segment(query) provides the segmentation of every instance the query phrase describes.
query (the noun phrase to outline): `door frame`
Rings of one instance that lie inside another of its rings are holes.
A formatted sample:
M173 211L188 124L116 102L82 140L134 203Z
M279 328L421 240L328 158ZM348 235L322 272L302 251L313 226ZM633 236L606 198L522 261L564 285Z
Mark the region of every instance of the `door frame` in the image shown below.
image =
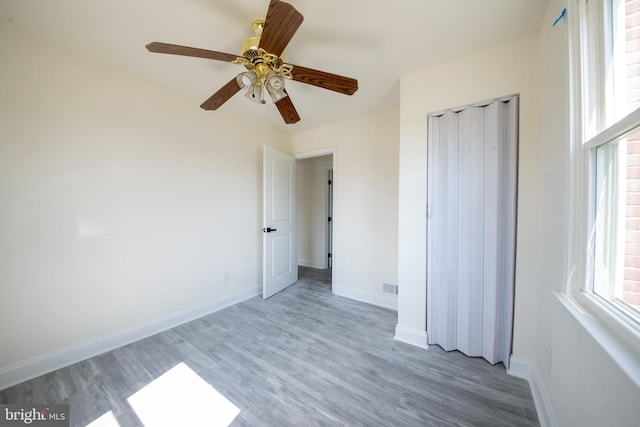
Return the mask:
M336 147L329 147L320 149L295 153L293 157L297 160L301 160L330 155L332 156L332 164L331 168L333 171L333 182L337 181L336 180L337 169L336 166ZM332 250L332 272L333 270L333 266L335 266L336 260L336 256L335 251ZM329 232L328 228L328 224L325 220L325 235ZM332 236L333 248L335 248L335 235ZM333 197L334 201L335 201L335 185L333 188ZM334 207L333 214L335 217L335 204L334 202ZM325 205L327 200L325 195ZM335 230L335 225L332 229Z
M324 194L324 209L328 218L325 223L325 269L329 269L332 268L333 247L333 182L334 178L332 166L327 166L322 169L327 179L327 185Z

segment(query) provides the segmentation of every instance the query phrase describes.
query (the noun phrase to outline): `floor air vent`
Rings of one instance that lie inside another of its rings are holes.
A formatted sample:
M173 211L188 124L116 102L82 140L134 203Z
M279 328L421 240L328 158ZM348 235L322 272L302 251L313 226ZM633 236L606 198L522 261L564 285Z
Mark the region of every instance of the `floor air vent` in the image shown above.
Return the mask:
M388 293L396 295L398 294L398 286L396 285L391 284L387 283L383 283L383 291L384 293Z

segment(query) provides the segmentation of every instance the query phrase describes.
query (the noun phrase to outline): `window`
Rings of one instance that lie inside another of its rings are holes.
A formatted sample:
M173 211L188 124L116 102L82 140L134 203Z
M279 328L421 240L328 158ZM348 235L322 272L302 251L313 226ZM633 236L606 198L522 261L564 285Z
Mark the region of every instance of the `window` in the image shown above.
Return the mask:
M595 162L594 196L595 210L593 231L594 243L594 260L593 293L632 318L640 318L639 286L640 282L640 189L639 185L640 151L636 148L640 141L640 131L634 130L631 134L600 145L591 149Z
M574 54L574 89L581 93L574 97L574 111L579 129L574 135L579 144L582 157L584 185L587 189L582 205L589 214L585 227L587 231L584 242L588 249L585 277L576 291L594 307L611 315L619 322L637 333L640 329L640 15L640 0L573 0L573 15L579 18L572 34Z

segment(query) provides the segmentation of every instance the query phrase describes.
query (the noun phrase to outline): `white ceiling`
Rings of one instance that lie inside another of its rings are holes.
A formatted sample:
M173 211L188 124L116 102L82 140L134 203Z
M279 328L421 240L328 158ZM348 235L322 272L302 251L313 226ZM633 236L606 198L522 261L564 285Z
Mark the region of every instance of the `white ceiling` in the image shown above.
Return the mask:
M296 133L399 105L399 80L402 75L484 48L539 31L548 0L398 0L392 1L288 0L306 18L285 52L287 62L359 79L359 90L351 97L296 82L287 82L287 89L301 117L301 122L285 126L275 107L256 104L238 94L220 108L227 111L240 112L289 133ZM244 68L238 65L196 58L150 53L143 47L152 40L237 54L242 41L252 34L251 22L266 15L269 0L0 0L0 27L13 26L92 56L193 97L194 109Z

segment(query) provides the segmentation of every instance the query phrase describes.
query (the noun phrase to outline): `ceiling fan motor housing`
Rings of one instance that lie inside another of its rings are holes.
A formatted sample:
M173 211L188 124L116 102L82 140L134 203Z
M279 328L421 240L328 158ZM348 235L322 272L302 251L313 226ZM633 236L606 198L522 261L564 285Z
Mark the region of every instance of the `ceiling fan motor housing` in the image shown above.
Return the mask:
M252 28L254 32L254 36L252 36L244 40L241 46L241 55L244 56L250 51L257 51L259 47L260 38L265 21L262 19L258 19L252 22Z

